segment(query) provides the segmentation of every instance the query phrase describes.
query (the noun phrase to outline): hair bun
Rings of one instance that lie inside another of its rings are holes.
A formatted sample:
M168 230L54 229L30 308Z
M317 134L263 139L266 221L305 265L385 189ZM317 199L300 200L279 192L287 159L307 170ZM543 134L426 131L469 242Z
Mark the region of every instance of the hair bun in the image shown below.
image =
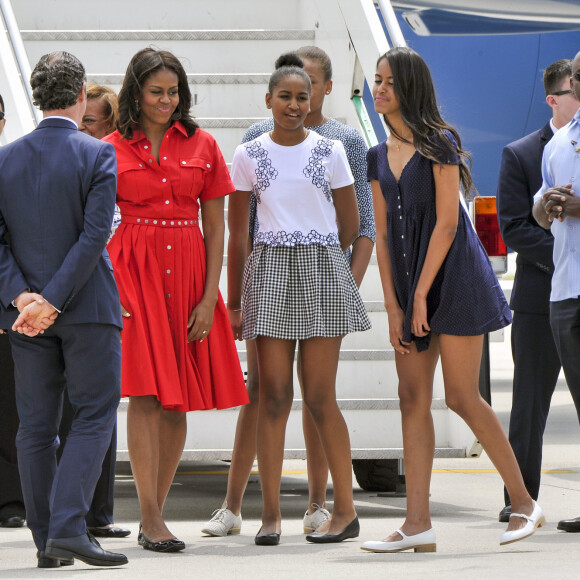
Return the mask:
M304 68L304 64L299 55L295 52L290 52L281 55L275 62L275 66L276 70L282 67L289 66L295 66L300 68Z

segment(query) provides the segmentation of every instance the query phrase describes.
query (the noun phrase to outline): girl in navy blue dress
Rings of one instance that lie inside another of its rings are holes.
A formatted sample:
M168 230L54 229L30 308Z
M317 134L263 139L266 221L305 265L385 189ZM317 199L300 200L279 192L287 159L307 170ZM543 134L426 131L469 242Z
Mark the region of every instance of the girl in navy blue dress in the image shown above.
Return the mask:
M378 552L395 552L403 550L436 551L436 541L429 510L429 490L434 450L434 430L431 411L434 371L440 357L447 405L466 421L498 470L512 499L513 512L507 530L501 537L501 544L511 543L529 536L545 522L542 511L528 494L510 444L495 414L479 393L478 384L484 334L508 325L511 321L510 311L486 254L460 201L460 185L467 195L473 186L468 164L470 156L462 150L459 134L440 117L429 69L421 57L407 46L392 49L379 59L373 91L376 112L383 114L390 131L388 139L370 150L368 156L368 178L372 186L377 236L377 256L388 318L390 340L394 349L398 376L407 485L407 516L401 528L381 541L364 542L362 549Z

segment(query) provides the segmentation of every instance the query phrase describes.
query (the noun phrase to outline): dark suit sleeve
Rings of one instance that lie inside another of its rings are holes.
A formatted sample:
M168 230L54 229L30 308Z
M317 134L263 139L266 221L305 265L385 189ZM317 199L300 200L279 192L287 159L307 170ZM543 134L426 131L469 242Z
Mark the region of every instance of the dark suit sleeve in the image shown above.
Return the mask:
M84 210L84 224L83 229L76 243L72 246L59 269L41 292L44 298L57 309L63 313L70 302L87 281L95 268L102 254L110 234L114 212L116 193L116 181L117 171L115 150L111 144L104 143L96 159L91 183Z
M499 225L503 239L507 246L516 251L522 257L543 271L551 274L553 270L553 238L550 232L538 226L531 214L534 192L529 192L528 178L518 156L510 147L504 147L500 169L497 196Z
M6 309L13 308L11 302L22 292L28 289L30 285L28 284L15 259L11 251L10 246L6 240L7 230L4 218L0 211L0 301Z

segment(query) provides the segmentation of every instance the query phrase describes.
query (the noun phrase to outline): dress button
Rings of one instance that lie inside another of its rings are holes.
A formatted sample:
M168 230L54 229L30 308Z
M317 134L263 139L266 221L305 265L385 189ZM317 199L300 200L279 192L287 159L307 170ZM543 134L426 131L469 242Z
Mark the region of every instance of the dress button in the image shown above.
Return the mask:
M167 248L169 250L171 250L171 245L168 245Z
M162 221L162 225L166 225L166 221Z
M170 204L170 202L171 201L167 200L166 199L165 204Z
M171 270L169 269L167 269L166 273L169 274L171 273Z
M404 235L401 235L401 238L404 239Z
M186 165L186 161L182 161L182 164L185 165Z
M181 221L178 221L178 225L181 225Z
M157 220L153 220L155 221L152 223L157 224L158 223Z
M167 160L167 157L165 156L164 155L163 160Z
M167 294L166 295L166 296L168 299L171 298L171 294L169 293Z
M137 223L141 223L139 222L141 221L139 217L137 220Z
M165 179L164 177L162 180L163 183L166 183L167 181L166 177Z
M139 164L139 167L143 167L143 164Z
M148 146L146 145L145 144L144 149L148 149Z
M176 223L173 221L171 221L171 225L174 225Z
M148 224L149 222L148 218L147 220L146 218L145 223Z
M206 166L208 169L212 166L208 163Z
M151 163L152 163L153 160L151 158L148 160L150 164Z

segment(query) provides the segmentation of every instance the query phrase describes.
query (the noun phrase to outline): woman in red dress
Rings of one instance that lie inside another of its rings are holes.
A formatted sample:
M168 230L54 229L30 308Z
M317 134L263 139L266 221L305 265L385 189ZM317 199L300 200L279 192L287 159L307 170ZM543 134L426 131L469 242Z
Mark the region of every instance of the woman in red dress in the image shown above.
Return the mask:
M225 162L214 139L198 127L190 116L191 96L185 71L176 57L168 52L148 48L138 52L130 62L119 97L119 129L105 139L116 147L118 167L117 203L121 212L121 223L108 247L126 318L123 333L122 396L130 397L128 411L128 448L141 508L141 527L138 542L147 550L172 552L184 549L184 543L174 537L163 520L162 509L184 448L187 411L231 407L247 403L247 395L230 324L218 287L222 264L224 233L224 197L234 191ZM203 237L199 227L198 215L201 206Z

